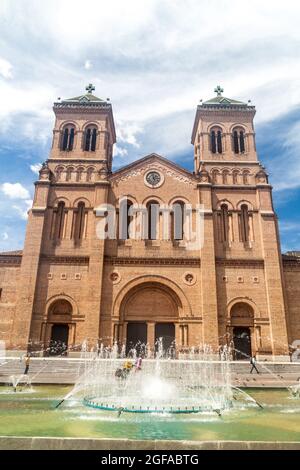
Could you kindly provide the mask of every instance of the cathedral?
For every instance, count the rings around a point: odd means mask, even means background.
[[[50,154],[39,173],[32,207],[29,211],[24,250],[0,253],[0,340],[4,341],[8,351],[33,351],[52,354],[76,355],[85,340],[91,347],[125,345],[128,352],[134,344],[147,344],[148,351],[154,353],[159,337],[166,350],[172,347],[176,354],[208,344],[216,353],[223,344],[234,346],[234,359],[245,359],[254,354],[261,359],[289,360],[292,345],[300,339],[300,257],[295,253],[283,255],[281,251],[277,219],[272,200],[272,188],[267,173],[256,152],[254,124],[255,108],[252,104],[224,97],[222,87],[215,88],[215,96],[197,106],[191,137],[193,148],[194,171],[190,172],[155,152],[114,171],[112,165],[116,135],[111,102],[95,97],[93,85],[89,85],[83,95],[54,102],[55,123]],[[190,226],[196,233],[201,224],[201,242],[192,244],[189,238]]]

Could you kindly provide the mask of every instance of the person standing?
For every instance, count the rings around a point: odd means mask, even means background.
[[[30,354],[28,353],[25,357],[24,359],[25,365],[24,375],[27,375],[29,371],[30,361]]]
[[[255,356],[251,356],[250,361],[250,365],[251,363],[252,367],[250,371],[250,373],[251,375],[254,369],[257,373],[258,375],[259,373],[259,372],[256,366],[256,358]]]
[[[140,371],[142,367],[142,356],[141,356],[139,357],[138,357],[135,363],[135,371]]]

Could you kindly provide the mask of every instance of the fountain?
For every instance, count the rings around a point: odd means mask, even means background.
[[[78,394],[82,396],[84,405],[98,410],[114,411],[118,413],[154,413],[185,414],[205,412],[214,412],[219,415],[223,412],[233,407],[236,392],[240,392],[259,406],[248,394],[231,385],[230,363],[231,353],[230,349],[226,346],[220,349],[220,357],[218,361],[210,347],[192,348],[184,354],[184,358],[173,359],[174,351],[164,352],[162,338],[157,343],[157,350],[155,358],[151,358],[147,346],[131,349],[129,358],[125,358],[125,350],[115,345],[111,348],[105,348],[102,344],[97,351],[88,351],[86,343],[82,347],[83,370],[72,392],[68,394],[68,398],[73,395]],[[137,352],[142,349],[143,360]]]
[[[28,375],[22,374],[18,374],[20,375],[14,375],[10,376],[10,382],[13,388],[14,392],[17,392],[18,390],[18,386],[24,385],[23,386],[29,389],[31,389],[31,381]]]
[[[295,441],[300,439],[300,433],[297,426],[300,414],[298,386],[283,387],[283,381],[279,388],[260,387],[260,382],[251,384],[252,388],[238,388],[235,369],[241,370],[239,364],[237,369],[232,362],[232,351],[230,347],[222,347],[217,354],[208,346],[197,346],[174,353],[174,347],[165,353],[162,340],[158,342],[155,352],[145,345],[138,344],[129,351],[122,345],[90,347],[86,340],[81,347],[81,355],[68,361],[68,372],[72,368],[72,378],[76,374],[77,379],[73,388],[65,384],[34,385],[34,395],[25,397],[20,393],[13,393],[4,387],[0,397],[0,432],[4,435],[23,435],[76,436],[83,436],[92,438],[152,440],[162,439],[200,441],[211,440],[264,440],[267,432],[271,440]],[[30,377],[34,380],[46,367],[51,366],[48,372],[64,373],[64,360],[39,359],[33,362]],[[18,391],[30,391],[17,383],[22,376],[15,376],[10,379]],[[250,370],[247,362],[244,371]]]

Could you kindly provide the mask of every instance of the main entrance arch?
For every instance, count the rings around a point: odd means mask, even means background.
[[[74,307],[71,300],[66,296],[64,297],[59,297],[49,302],[47,310],[47,320],[44,329],[44,338],[45,354],[54,355],[59,355],[66,354],[71,343],[72,346],[72,338],[74,331],[72,317],[74,313]]]
[[[126,343],[126,350],[130,355],[130,351],[135,347],[142,352],[145,344],[153,351],[158,349],[158,341],[162,346],[164,351],[169,353],[170,348],[174,349],[175,341],[175,325],[179,319],[179,312],[182,307],[182,303],[177,294],[168,286],[162,283],[152,281],[148,281],[137,285],[128,291],[120,306],[120,318],[124,327],[123,339]]]
[[[251,305],[245,302],[236,302],[232,307],[230,313],[230,322],[232,330],[232,338],[234,350],[234,358],[237,360],[248,360],[252,355],[251,332],[254,326],[254,311]]]

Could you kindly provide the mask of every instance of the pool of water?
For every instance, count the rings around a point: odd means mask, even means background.
[[[81,399],[70,399],[65,402],[57,409],[54,408],[64,396],[72,389],[68,386],[33,386],[31,391],[22,391],[14,393],[11,387],[0,386],[0,436],[35,436],[108,438],[192,440],[239,440],[300,441],[300,399],[291,397],[288,391],[284,389],[276,390],[256,389],[246,390],[253,398],[264,406],[262,410],[253,403],[241,401],[230,410],[219,416],[215,413],[203,413],[188,415],[150,415],[123,413],[118,417],[117,413],[97,410],[84,406]]]

